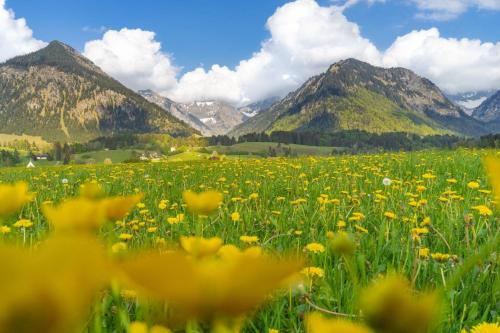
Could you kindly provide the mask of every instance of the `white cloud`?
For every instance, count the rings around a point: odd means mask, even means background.
[[[494,43],[484,43],[479,40],[446,38],[441,37],[437,28],[426,30],[414,31],[398,38],[385,53],[383,62],[385,66],[398,66],[411,69],[420,75],[428,78],[449,93],[457,93],[469,91],[500,89],[500,42]]]
[[[108,73],[135,89],[151,88],[175,100],[182,101],[221,99],[239,105],[260,100],[270,96],[283,95],[299,86],[310,77],[326,70],[334,62],[351,57],[366,61],[374,65],[406,67],[433,81],[449,93],[496,89],[500,88],[500,43],[490,43],[469,39],[456,39],[442,37],[436,28],[411,32],[396,39],[386,51],[378,50],[369,40],[363,37],[358,26],[347,19],[338,5],[320,6],[315,0],[297,0],[280,7],[268,20],[266,25],[271,37],[262,43],[260,50],[247,59],[243,60],[233,69],[218,63],[207,69],[201,67],[177,77],[179,69],[172,64],[171,57],[161,51],[160,44],[155,41],[153,32],[126,29],[106,32],[102,39],[86,43],[84,54],[94,61]],[[483,1],[480,6],[494,8],[497,0]]]
[[[419,10],[417,17],[435,20],[447,20],[454,19],[468,10],[468,9],[473,8],[484,10],[500,10],[500,0],[412,0],[416,5]]]
[[[173,65],[169,55],[161,52],[161,44],[155,40],[155,33],[138,29],[130,29],[124,28],[119,31],[113,30],[107,31],[100,40],[89,41],[85,45],[83,55],[87,57],[99,66],[106,72],[126,85],[133,89],[140,89],[149,88],[165,94],[176,85],[176,76],[179,69]]]
[[[281,6],[268,20],[266,26],[272,36],[262,44],[261,49],[250,58],[242,61],[233,70],[217,64],[207,71],[201,68],[196,69],[193,73],[187,73],[180,79],[179,84],[171,93],[172,98],[182,101],[191,100],[197,98],[223,98],[234,103],[241,104],[271,96],[281,95],[297,87],[310,77],[327,69],[333,62],[349,57],[353,57],[374,63],[380,63],[380,54],[371,42],[361,36],[359,27],[355,23],[349,22],[337,6],[321,7],[315,0],[298,0]]]
[[[24,18],[16,19],[13,11],[5,7],[5,0],[0,0],[0,63],[12,57],[32,52],[44,47],[47,44],[33,37],[32,30],[28,27]]]

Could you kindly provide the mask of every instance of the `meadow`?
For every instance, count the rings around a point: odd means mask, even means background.
[[[459,150],[377,154],[353,156],[206,160],[133,164],[93,165],[0,169],[0,185],[25,182],[34,196],[13,214],[0,214],[0,254],[5,272],[13,273],[0,276],[0,293],[14,296],[0,300],[0,331],[35,332],[30,325],[47,324],[47,332],[62,332],[70,327],[86,332],[168,332],[167,326],[172,332],[362,332],[497,332],[500,319],[500,242],[498,206],[483,161],[486,156],[500,157],[499,151]],[[111,214],[105,223],[97,219],[92,203],[103,197],[124,198],[134,198],[116,205],[115,210],[131,208],[128,214]],[[107,281],[87,298],[79,295],[88,289],[82,279],[74,286],[64,267],[85,271],[85,276]],[[97,239],[105,248],[105,255],[119,267],[108,270],[100,260],[90,260],[93,247],[74,235],[83,233]],[[10,251],[23,251],[31,255],[39,250],[52,254],[35,260],[40,269],[26,273],[21,260],[13,259]],[[246,257],[226,271],[222,261],[237,254]],[[83,309],[82,317],[68,319],[67,309]],[[20,280],[32,286],[33,293],[16,290]],[[55,290],[66,295],[53,298],[36,290]],[[75,263],[62,259],[64,252],[75,254]],[[62,325],[48,325],[36,312]],[[76,203],[72,206],[58,206],[70,197]],[[42,246],[52,238],[53,249],[44,251]],[[66,228],[73,220],[79,223],[70,233]],[[181,251],[196,259],[187,263]],[[208,195],[200,198],[187,190]],[[150,255],[141,262],[141,252]],[[61,284],[47,286],[51,279]],[[261,262],[258,257],[274,258]],[[38,303],[37,299],[54,301]]]

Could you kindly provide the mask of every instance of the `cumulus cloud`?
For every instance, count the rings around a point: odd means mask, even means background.
[[[90,41],[85,44],[83,55],[90,59],[110,75],[119,80],[132,89],[140,89],[149,88],[164,94],[168,93],[176,84],[176,76],[179,69],[173,65],[171,58],[168,54],[161,52],[161,44],[155,40],[155,33],[138,29],[130,29],[124,28],[119,31],[113,30],[109,30],[103,35],[102,39]]]
[[[191,100],[201,92],[203,98],[225,98],[231,102],[241,104],[276,95],[281,95],[295,88],[310,77],[327,69],[333,62],[349,57],[353,57],[374,63],[380,63],[380,54],[371,42],[361,36],[359,27],[354,23],[349,21],[336,6],[321,7],[315,0],[298,0],[281,6],[268,20],[266,26],[271,36],[251,58],[241,61],[234,70],[222,66],[216,65],[207,71],[201,68],[196,69],[193,73],[187,73],[181,78],[177,87],[171,93],[172,98],[183,101]]]
[[[267,97],[285,94],[297,88],[307,79],[324,71],[334,62],[351,57],[385,67],[401,66],[411,69],[421,76],[428,77],[449,93],[496,89],[500,88],[500,43],[487,43],[479,40],[444,38],[436,28],[411,32],[396,39],[386,51],[379,50],[367,39],[363,37],[358,25],[347,19],[338,3],[322,7],[314,0],[297,0],[279,7],[266,23],[270,36],[253,55],[232,68],[217,63],[207,69],[200,67],[179,77],[179,69],[173,64],[170,56],[162,52],[153,32],[126,29],[106,32],[102,39],[86,43],[84,54],[113,76],[135,89],[151,88],[177,101],[220,99],[239,105],[260,100]],[[482,6],[494,7],[496,0],[482,0]]]
[[[33,52],[47,45],[42,41],[38,40],[33,37],[32,30],[28,27],[25,19],[23,18],[16,19],[15,15],[13,11],[5,7],[5,0],[0,0],[0,63],[15,56]]]
[[[411,69],[420,75],[429,78],[448,93],[459,93],[469,91],[500,89],[500,42],[494,43],[484,43],[479,40],[446,38],[442,37],[436,28],[425,30],[414,31],[398,38],[384,54],[383,65],[388,66],[398,66]]]
[[[500,0],[412,0],[416,5],[419,10],[417,17],[435,20],[448,20],[453,19],[464,13],[470,8],[493,10],[500,10]]]

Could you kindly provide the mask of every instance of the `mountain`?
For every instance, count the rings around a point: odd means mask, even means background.
[[[496,92],[493,90],[486,90],[488,91],[469,92],[458,94],[448,94],[447,97],[455,104],[463,109],[467,114],[471,115],[476,108],[488,98]]]
[[[389,132],[406,132],[427,135],[437,134],[480,135],[488,132],[483,123],[470,117],[454,104],[430,81],[417,75],[411,71],[403,68],[379,68],[354,59],[348,59],[334,64],[323,74],[311,78],[298,89],[265,111],[248,120],[228,134],[238,136],[248,133],[267,131],[332,131],[356,129],[374,133]]]
[[[206,126],[210,128],[212,135],[221,135],[226,134],[236,126],[242,123],[246,118],[244,114],[228,103],[220,101],[198,101],[179,105],[186,112],[200,119]]]
[[[16,57],[0,65],[0,133],[11,134],[24,134],[42,136],[45,140],[53,141],[57,140],[75,142],[88,140],[99,136],[117,133],[134,133],[149,132],[166,133],[174,135],[189,135],[197,132],[184,123],[177,119],[163,109],[143,98],[106,74],[89,60],[70,47],[55,40],[41,50],[27,55]]]
[[[500,132],[500,90],[492,95],[479,106],[475,109],[472,116],[484,122],[487,122],[490,126],[495,132]]]
[[[218,135],[226,134],[237,125],[241,124],[248,117],[230,104],[220,101],[199,101],[188,103],[177,103],[150,90],[143,90],[138,93],[148,100],[160,106],[174,116],[182,120],[201,133],[205,136]]]
[[[140,90],[138,93],[143,97],[149,101],[156,104],[161,107],[167,111],[176,118],[181,120],[193,128],[199,131],[202,135],[207,136],[212,135],[212,130],[207,126],[199,119],[193,115],[185,111],[185,107],[181,104],[173,101],[165,97],[158,94],[151,90]]]
[[[280,101],[281,97],[275,96],[250,104],[249,104],[243,107],[238,108],[238,110],[244,114],[247,118],[249,118],[253,117],[262,111],[267,109],[277,102]]]

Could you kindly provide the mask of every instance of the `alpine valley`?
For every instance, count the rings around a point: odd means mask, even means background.
[[[274,97],[239,108],[223,101],[214,100],[179,103],[150,90],[132,91],[105,73],[89,60],[70,47],[60,42],[55,41],[39,51],[12,59],[0,65],[0,134],[8,134],[40,136],[47,141],[83,142],[97,137],[125,133],[163,133],[175,136],[188,136],[200,134],[204,136],[227,135],[236,137],[255,132],[292,131],[334,132],[344,130],[361,130],[372,133],[405,132],[421,135],[450,134],[462,136],[479,136],[500,130],[500,92],[492,95],[474,110],[467,110],[454,103],[433,83],[404,68],[379,68],[354,59],[343,60],[334,64],[324,73],[310,78],[298,89],[282,99]]]

